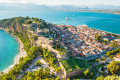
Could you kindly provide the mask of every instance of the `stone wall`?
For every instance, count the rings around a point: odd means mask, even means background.
[[[65,80],[70,77],[77,76],[75,75],[79,75],[83,72],[80,70],[75,70],[71,72],[69,72],[65,71],[65,70],[62,64],[59,62],[60,66],[62,69],[64,73]]]
[[[80,70],[75,70],[71,72],[67,72],[66,75],[66,79],[70,77],[77,76],[75,75],[79,75],[83,72]]]

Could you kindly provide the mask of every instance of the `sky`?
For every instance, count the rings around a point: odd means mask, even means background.
[[[120,0],[0,0],[0,2],[14,3],[25,3],[23,4],[29,3],[33,3],[43,5],[74,5],[78,6],[81,5],[85,5],[90,6],[103,4],[107,5],[111,5],[120,6]]]

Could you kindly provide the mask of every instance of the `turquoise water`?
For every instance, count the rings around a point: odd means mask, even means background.
[[[25,16],[36,17],[44,19],[48,22],[51,22],[57,24],[70,24],[75,26],[77,25],[81,25],[85,24],[89,26],[90,27],[106,31],[114,33],[120,34],[120,15],[105,13],[101,13],[85,12],[73,12],[57,11],[2,11],[4,12],[0,12],[0,19],[15,17],[16,15],[16,17],[19,16],[23,16],[23,17]],[[73,20],[65,20],[66,17],[68,17],[72,19]]]
[[[0,30],[0,71],[1,71],[10,66],[14,61],[15,56],[18,54],[19,50],[18,51],[19,47],[19,46],[16,40],[17,39],[15,39],[9,34],[2,30]]]
[[[73,12],[57,11],[0,11],[0,19],[3,19],[8,18],[21,16],[23,17],[27,16],[40,18],[46,20],[47,22],[51,22],[57,24],[68,24],[76,26],[77,25],[83,25],[85,24],[89,26],[90,27],[106,31],[114,33],[120,34],[120,15],[105,13],[101,13],[85,12]],[[1,30],[0,31],[0,70],[2,70],[6,68],[11,64],[12,64],[15,57],[18,53],[18,44],[14,38],[13,38],[8,34]],[[72,20],[65,20],[66,17],[68,17]]]

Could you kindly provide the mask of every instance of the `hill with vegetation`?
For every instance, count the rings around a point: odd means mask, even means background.
[[[25,68],[29,67],[28,66],[33,60],[34,59],[39,55],[42,53],[43,53],[43,48],[42,50],[41,46],[36,46],[34,42],[34,41],[36,38],[36,37],[32,35],[29,31],[29,28],[25,26],[23,26],[24,23],[29,20],[33,20],[37,22],[42,22],[43,24],[44,25],[45,25],[45,21],[41,19],[36,18],[22,17],[16,17],[12,18],[0,20],[0,27],[6,30],[11,34],[15,35],[16,36],[21,40],[24,45],[24,50],[26,51],[27,55],[23,58],[24,57],[20,58],[19,63],[20,64],[16,64],[7,74],[5,74],[2,72],[1,71],[0,80],[16,80],[18,75],[20,75],[23,71],[24,73]],[[53,78],[57,80],[60,79],[55,77],[53,74],[50,74],[49,68],[46,68],[44,71],[42,67],[40,69],[32,73],[33,72],[25,72],[23,78],[20,80],[27,80],[25,79],[29,80],[48,79],[46,78],[51,79]],[[49,59],[53,61],[55,61],[51,59],[53,58]],[[47,57],[46,58],[47,60]]]
[[[5,74],[1,72],[0,79],[1,80],[16,80],[19,75],[21,75],[21,73],[24,73],[22,78],[18,79],[21,80],[42,80],[46,79],[51,80],[59,80],[59,77],[56,77],[53,72],[52,74],[50,71],[50,68],[46,67],[48,68],[43,69],[43,67],[42,67],[40,62],[35,63],[36,66],[41,66],[37,71],[29,72],[25,72],[25,69],[28,68],[29,64],[35,59],[39,56],[41,55],[52,68],[54,68],[55,71],[58,72],[62,69],[55,64],[57,64],[57,60],[55,56],[48,49],[40,47],[42,46],[36,46],[35,42],[38,38],[37,36],[31,35],[33,34],[29,32],[31,31],[34,30],[35,26],[33,25],[40,24],[36,27],[40,29],[47,28],[48,28],[47,23],[43,20],[38,18],[20,17],[15,17],[13,18],[12,18],[0,20],[0,27],[7,31],[11,34],[16,36],[21,40],[24,45],[24,50],[25,50],[27,54],[24,58],[20,58],[19,63],[20,64],[16,64],[7,74]],[[93,77],[97,74],[87,68],[91,67],[85,60],[81,60],[75,59],[71,57],[69,60],[60,60],[60,62],[64,65],[62,65],[68,73],[69,72],[75,70],[85,70],[82,75],[77,76],[76,78],[82,77],[83,78],[96,79],[96,76],[95,78]],[[110,63],[106,64],[108,72],[111,76],[103,77],[106,76],[101,70],[100,76],[102,77],[98,77],[97,80],[104,80],[115,79],[119,79],[119,76],[114,76],[116,75],[120,75],[120,61],[113,61]],[[113,58],[116,54],[120,53],[120,48],[117,48],[117,49],[110,51],[107,52],[106,55],[108,57],[111,59],[113,59]],[[63,48],[58,46],[52,47],[57,50],[62,52],[66,52],[67,51]],[[100,36],[96,36],[96,39],[101,42],[104,42]],[[33,24],[32,28],[29,27],[30,24]],[[90,61],[93,63],[97,63],[97,61]],[[97,66],[95,67],[93,66],[92,68],[97,68]],[[114,46],[117,45],[116,43]],[[98,71],[100,70],[95,70]],[[75,77],[71,78],[72,79]],[[105,71],[104,69],[103,71]],[[25,25],[27,26],[24,26]],[[99,69],[99,66],[98,67]],[[102,75],[104,76],[101,76]]]

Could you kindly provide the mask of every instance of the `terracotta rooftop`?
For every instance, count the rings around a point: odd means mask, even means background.
[[[116,57],[120,57],[120,54],[117,54]]]

